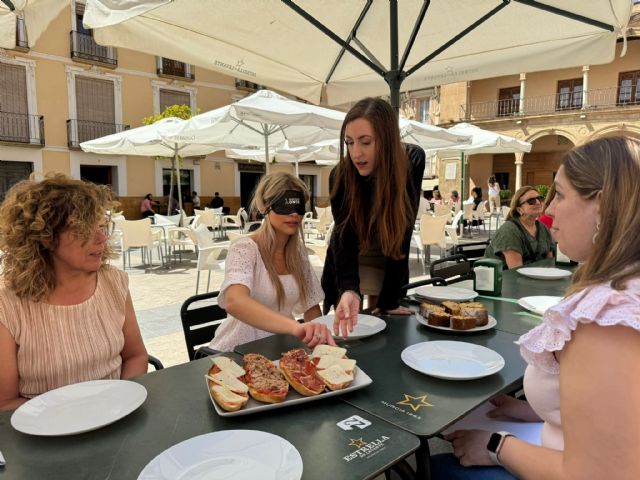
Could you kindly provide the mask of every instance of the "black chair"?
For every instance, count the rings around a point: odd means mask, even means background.
[[[431,277],[439,277],[445,280],[447,284],[473,279],[473,270],[471,264],[465,255],[457,254],[432,262],[430,269],[430,273]]]
[[[489,240],[485,241],[481,241],[465,243],[461,243],[456,246],[453,253],[456,254],[460,254],[464,255],[469,262],[472,268],[476,260],[484,257],[484,254],[490,242]]]
[[[182,305],[180,314],[184,333],[189,361],[218,353],[221,353],[202,344],[207,344],[212,340],[218,327],[227,316],[226,311],[216,303],[207,302],[206,305],[196,308],[188,308],[194,303],[203,301],[216,299],[220,291],[215,291],[189,297]]]
[[[150,355],[148,355],[148,363],[153,366],[156,370],[160,370],[164,368],[163,364],[162,363],[157,357]]]

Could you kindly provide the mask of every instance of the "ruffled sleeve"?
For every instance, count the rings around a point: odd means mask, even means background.
[[[571,339],[573,332],[579,323],[595,323],[601,326],[611,326],[616,325],[625,326],[640,331],[640,279],[634,279],[627,282],[627,288],[619,291],[612,288],[610,284],[603,284],[589,287],[564,299],[557,305],[547,310],[542,324],[520,337],[519,341],[521,354],[528,363],[537,367],[550,374],[559,374],[560,367],[553,353],[563,349],[564,345]]]
[[[220,289],[220,293],[218,297],[218,303],[223,309],[226,308],[226,291],[229,286],[239,284],[246,286],[250,291],[250,296],[254,289],[254,275],[259,255],[258,247],[252,239],[248,237],[243,237],[233,242],[230,247],[225,263],[225,277]]]
[[[294,305],[293,312],[296,314],[304,314],[307,310],[320,303],[324,298],[324,293],[317,276],[314,271],[310,263],[308,255],[304,251],[301,255],[301,261],[303,262],[304,276],[304,280],[307,288],[308,296],[305,303],[302,301],[302,297],[300,295],[299,301]]]

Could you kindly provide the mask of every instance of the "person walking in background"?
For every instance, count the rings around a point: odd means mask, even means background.
[[[341,128],[340,161],[330,174],[331,207],[336,226],[331,237],[322,277],[322,285],[326,296],[324,304],[325,314],[333,304],[336,308],[334,332],[347,336],[357,321],[363,295],[368,295],[368,307],[389,314],[410,314],[411,310],[399,304],[403,295],[402,286],[408,282],[408,256],[411,237],[418,208],[421,182],[425,165],[425,153],[419,146],[401,143],[396,112],[386,101],[376,98],[366,98],[356,103],[347,114]]]
[[[152,219],[156,212],[154,211],[153,206],[157,206],[158,202],[153,201],[152,193],[148,193],[144,198],[141,203],[140,208],[141,213],[143,218],[152,217]]]
[[[508,269],[514,268],[546,258],[552,258],[555,247],[550,230],[537,219],[541,215],[544,198],[531,186],[524,186],[517,191],[511,200],[511,208],[505,222],[496,232],[485,252],[485,256],[502,260]]]
[[[519,338],[520,352],[528,365],[524,375],[524,391],[528,402],[501,395],[494,400],[495,409],[488,416],[495,418],[509,417],[517,421],[544,421],[540,446],[530,444],[505,432],[494,433],[483,430],[458,430],[445,437],[452,442],[454,455],[437,455],[431,458],[431,478],[451,480],[494,479],[633,479],[640,478],[640,456],[638,452],[640,429],[637,413],[640,409],[640,241],[640,199],[637,182],[640,177],[640,141],[627,137],[606,137],[574,148],[566,154],[554,180],[556,193],[547,210],[548,215],[553,218],[553,234],[561,250],[580,263],[565,298],[545,312],[542,323]]]
[[[31,398],[62,386],[90,380],[128,378],[146,373],[148,357],[139,329],[128,285],[128,274],[105,263],[113,254],[107,240],[114,226],[107,212],[116,210],[110,188],[56,174],[39,181],[25,180],[11,188],[0,208],[0,242],[2,279],[0,286],[0,409],[14,409]]]
[[[324,324],[309,321],[321,316],[319,304],[324,296],[316,275],[311,266],[304,244],[302,221],[305,211],[305,204],[309,196],[306,186],[302,181],[288,173],[276,172],[262,178],[254,194],[253,207],[265,215],[265,220],[257,231],[248,236],[237,239],[231,245],[225,263],[225,276],[218,298],[218,304],[227,311],[228,317],[217,330],[209,347],[221,351],[232,351],[236,345],[263,338],[274,333],[294,335],[311,348],[320,343],[335,345],[332,335]],[[294,318],[294,313],[304,315],[304,323],[297,322]]]
[[[193,190],[191,199],[192,203],[194,209],[199,209],[200,207],[200,198],[195,190],[194,192]]]
[[[488,180],[488,189],[489,205],[491,213],[499,212],[500,208],[500,186],[496,179],[494,175],[491,175]]]

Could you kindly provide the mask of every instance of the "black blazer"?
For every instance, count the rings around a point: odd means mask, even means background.
[[[325,296],[323,310],[325,314],[329,311],[332,305],[336,305],[342,293],[348,290],[352,290],[360,294],[359,266],[358,262],[359,246],[357,236],[351,225],[347,222],[343,228],[343,233],[335,227],[330,240],[321,281]],[[409,282],[409,268],[408,263],[411,238],[414,224],[408,226],[402,246],[404,258],[396,260],[386,257],[383,285],[379,297],[377,306],[384,310],[391,310],[397,308],[400,300],[405,294],[401,287]],[[421,147],[411,144],[405,144],[409,163],[408,167],[407,188],[411,200],[412,218],[416,216],[418,210],[422,179],[425,166],[425,153]],[[344,205],[345,199],[345,194],[342,187],[331,201],[331,207],[336,227],[341,224],[347,214],[347,209]],[[330,191],[332,188],[336,171],[334,167],[330,175]],[[365,208],[365,215],[369,215],[369,204]],[[362,181],[367,182],[363,177]]]

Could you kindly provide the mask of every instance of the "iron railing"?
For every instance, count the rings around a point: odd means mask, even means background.
[[[45,144],[44,127],[44,121],[43,116],[0,111],[0,142],[14,143],[43,146]]]
[[[265,87],[262,85],[258,84],[244,80],[235,78],[235,85],[236,89],[254,92],[255,91],[263,89]]]
[[[109,123],[86,120],[70,119],[67,122],[68,147],[75,149],[80,148],[80,143],[130,129],[129,125]]]
[[[157,57],[157,74],[160,76],[166,76],[185,79],[186,80],[195,80],[195,75],[193,66],[182,62],[162,57]]]
[[[71,58],[77,60],[100,64],[113,67],[117,66],[117,49],[113,47],[102,46],[97,44],[91,34],[84,33],[76,31],[70,31],[70,40]]]
[[[599,110],[631,106],[640,106],[640,89],[630,85],[619,85],[621,86],[590,90],[586,92],[557,93],[550,95],[525,98],[522,102],[518,99],[513,99],[474,103],[470,104],[468,110],[461,104],[461,118],[472,121],[477,120],[498,118],[511,116],[541,115],[569,111],[592,110]]]

